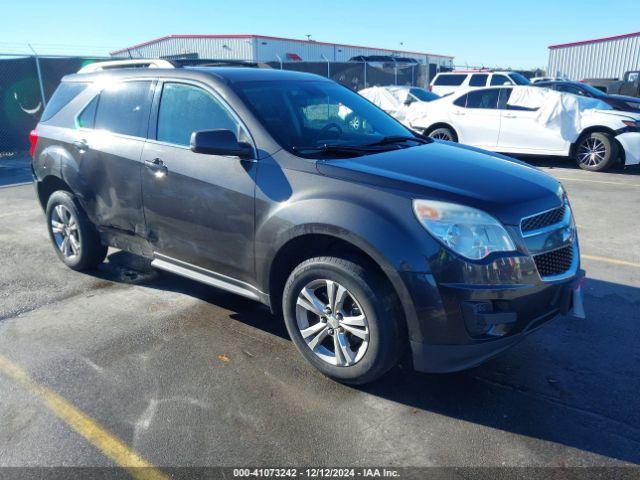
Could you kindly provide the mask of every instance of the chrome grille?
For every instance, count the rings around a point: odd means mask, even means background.
[[[524,233],[540,229],[561,222],[565,215],[567,205],[563,204],[561,207],[541,213],[541,214],[536,215],[522,219],[521,224],[521,231]]]
[[[560,275],[566,272],[571,268],[573,261],[573,246],[571,245],[549,252],[542,254],[536,255],[533,257],[539,273],[542,278],[551,276]]]

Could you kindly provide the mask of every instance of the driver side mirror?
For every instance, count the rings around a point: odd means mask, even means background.
[[[212,155],[235,156],[244,159],[248,159],[252,157],[253,153],[253,149],[250,144],[238,141],[236,136],[232,131],[223,129],[215,130],[204,130],[193,132],[190,139],[190,150],[196,153],[208,154]]]
[[[409,98],[408,98],[404,101],[404,105],[407,106],[411,105],[414,101],[413,99]]]

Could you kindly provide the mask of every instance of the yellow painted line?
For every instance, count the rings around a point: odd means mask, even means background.
[[[41,385],[31,378],[25,370],[0,354],[0,373],[11,379],[35,396],[54,414],[99,450],[121,467],[127,470],[130,475],[137,480],[168,480],[170,477],[154,467],[127,446],[124,442],[108,431],[96,421],[80,410],[72,405],[59,395],[46,387]]]
[[[632,184],[621,182],[615,182],[600,180],[583,179],[563,177],[555,177],[556,179],[565,181],[574,181],[605,184],[620,186],[623,186],[640,188],[640,184]]]
[[[640,263],[636,263],[632,262],[604,257],[596,256],[581,254],[581,258],[602,262],[618,265],[629,266],[633,267],[640,268]]]

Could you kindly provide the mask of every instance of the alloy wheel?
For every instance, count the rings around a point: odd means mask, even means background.
[[[452,141],[453,140],[452,136],[448,133],[444,131],[438,131],[434,133],[429,135],[431,138],[448,141]]]
[[[306,344],[314,353],[318,357],[329,364],[342,367],[354,365],[364,357],[369,344],[369,325],[365,314],[354,295],[342,285],[335,281],[324,279],[310,281],[298,294],[296,309],[296,320],[299,331]]]
[[[593,137],[589,137],[582,142],[578,150],[577,157],[579,163],[591,167],[595,167],[605,160],[607,151],[607,147],[600,139]]]
[[[51,212],[51,218],[50,222],[53,235],[56,244],[64,257],[71,259],[79,255],[81,247],[77,220],[74,214],[64,205],[58,203]]]

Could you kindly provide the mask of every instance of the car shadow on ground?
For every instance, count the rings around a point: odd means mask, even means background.
[[[640,378],[637,374],[637,366],[640,362],[640,333],[637,328],[640,318],[640,288],[589,279],[585,301],[588,319],[560,318],[530,336],[521,344],[480,366],[463,372],[448,374],[423,374],[412,371],[409,366],[401,366],[375,383],[361,387],[348,387],[411,407],[417,412],[429,412],[529,437],[556,443],[631,463],[640,463]],[[141,284],[146,287],[182,293],[230,311],[230,318],[285,339],[289,337],[282,321],[276,318],[262,304],[165,272],[157,272],[149,266],[149,261],[128,253],[119,251],[109,255],[109,262],[100,267],[97,276],[110,281]]]

